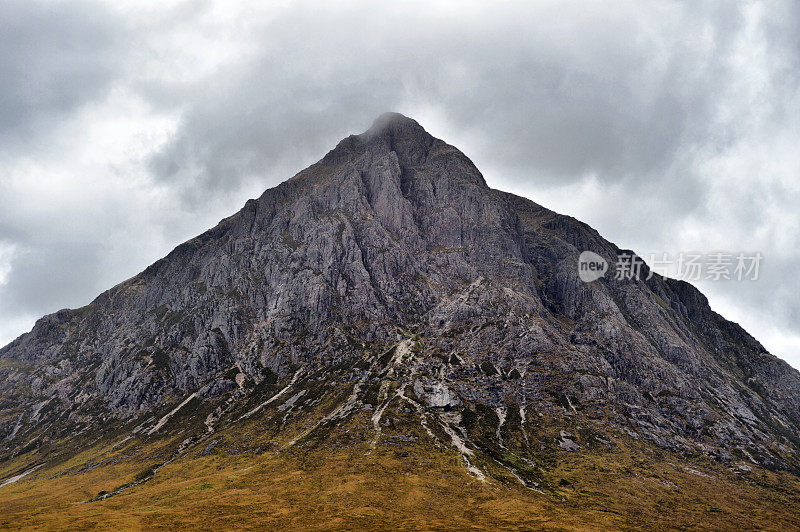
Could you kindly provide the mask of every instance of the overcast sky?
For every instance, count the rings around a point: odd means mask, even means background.
[[[364,131],[382,111],[399,111],[418,120],[431,133],[462,149],[483,172],[490,186],[516,193],[593,225],[606,238],[641,255],[688,252],[763,253],[758,281],[696,283],[708,296],[714,309],[744,326],[772,352],[800,368],[800,248],[800,4],[794,1],[754,2],[504,2],[312,2],[116,1],[110,3],[4,0],[0,4],[0,345],[29,330],[40,315],[87,304],[100,292],[137,273],[183,241],[207,229],[257,195],[319,159],[345,135]]]

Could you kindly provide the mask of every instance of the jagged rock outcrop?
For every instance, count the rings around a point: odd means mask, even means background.
[[[205,402],[246,397],[264,380],[331,368],[373,352],[381,353],[401,340],[419,342],[409,379],[416,394],[430,406],[456,412],[465,405],[484,405],[492,411],[524,413],[525,404],[600,424],[622,427],[633,436],[679,451],[701,450],[723,460],[743,457],[763,465],[797,469],[800,440],[800,374],[769,353],[744,330],[713,312],[704,296],[687,283],[654,275],[648,280],[616,280],[609,276],[587,284],[577,277],[577,256],[588,249],[613,262],[620,250],[584,223],[548,210],[524,198],[488,188],[480,172],[461,151],[432,136],[410,118],[391,113],[380,118],[367,132],[346,138],[317,163],[264,194],[209,231],[185,243],[135,277],[107,291],[85,308],[60,311],[39,320],[33,330],[0,350],[0,436],[6,453],[70,427],[73,432],[106,419],[145,416],[165,402],[176,404],[192,392]],[[566,435],[559,444],[572,452],[581,448]]]

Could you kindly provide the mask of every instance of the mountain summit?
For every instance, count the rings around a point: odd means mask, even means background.
[[[63,310],[40,319],[32,330],[0,350],[0,464],[9,476],[38,467],[62,476],[85,474],[110,460],[123,464],[148,463],[143,475],[94,497],[99,500],[157,480],[170,463],[212,455],[217,447],[284,456],[348,448],[354,455],[378,457],[394,448],[397,479],[408,455],[418,464],[423,447],[457,459],[448,473],[465,482],[514,484],[539,496],[573,497],[575,481],[552,476],[565,456],[584,467],[635,454],[697,471],[697,461],[737,475],[755,468],[769,472],[800,471],[800,374],[769,353],[740,327],[711,311],[705,297],[691,285],[654,274],[648,279],[580,281],[577,265],[580,252],[591,251],[613,264],[621,250],[586,225],[517,196],[489,188],[480,172],[462,152],[427,133],[416,121],[394,112],[380,116],[367,132],[345,138],[320,161],[244,206],[240,211],[78,310]]]

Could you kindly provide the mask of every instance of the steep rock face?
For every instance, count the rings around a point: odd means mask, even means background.
[[[705,451],[727,461],[733,455],[769,465],[796,468],[800,419],[800,374],[770,354],[745,331],[712,312],[705,297],[689,284],[654,275],[647,281],[605,278],[586,284],[577,275],[577,256],[588,249],[613,262],[620,250],[589,227],[518,196],[490,189],[468,157],[399,114],[382,116],[368,132],[344,139],[318,163],[264,194],[209,231],[185,243],[135,277],[104,293],[86,307],[45,316],[31,331],[0,350],[0,436],[8,450],[64,427],[88,427],[108,417],[130,419],[196,392],[204,402],[248,393],[264,379],[339,365],[413,337],[424,342],[414,363],[414,390],[432,406],[451,409],[478,404],[503,412],[512,404],[523,412],[527,405],[618,427],[670,449]]]

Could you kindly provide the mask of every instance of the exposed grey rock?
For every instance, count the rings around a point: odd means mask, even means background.
[[[458,397],[449,387],[442,383],[429,380],[425,382],[417,379],[414,383],[414,393],[425,401],[429,406],[441,408],[454,408],[460,406],[461,402]]]
[[[560,433],[560,438],[557,442],[559,447],[563,450],[572,452],[581,450],[579,445],[573,441],[574,436],[567,432],[562,430]]]
[[[102,294],[88,306],[42,317],[31,331],[0,350],[0,438],[11,453],[37,430],[55,432],[69,422],[86,427],[106,418],[150,416],[165,403],[176,404],[192,392],[205,401],[245,399],[255,385],[276,375],[286,382],[300,368],[319,369],[384,351],[400,339],[419,338],[414,351],[415,394],[434,406],[452,408],[481,403],[497,410],[511,401],[568,417],[595,420],[676,450],[703,450],[715,456],[747,456],[767,466],[797,467],[800,418],[800,374],[769,353],[745,331],[712,311],[705,297],[690,284],[653,275],[648,281],[605,278],[586,284],[577,275],[577,256],[587,249],[613,262],[620,250],[582,222],[548,210],[524,198],[488,188],[480,172],[462,152],[425,132],[416,122],[398,114],[382,116],[368,132],[346,138],[317,163],[253,201],[209,231],[186,242],[139,274]]]

